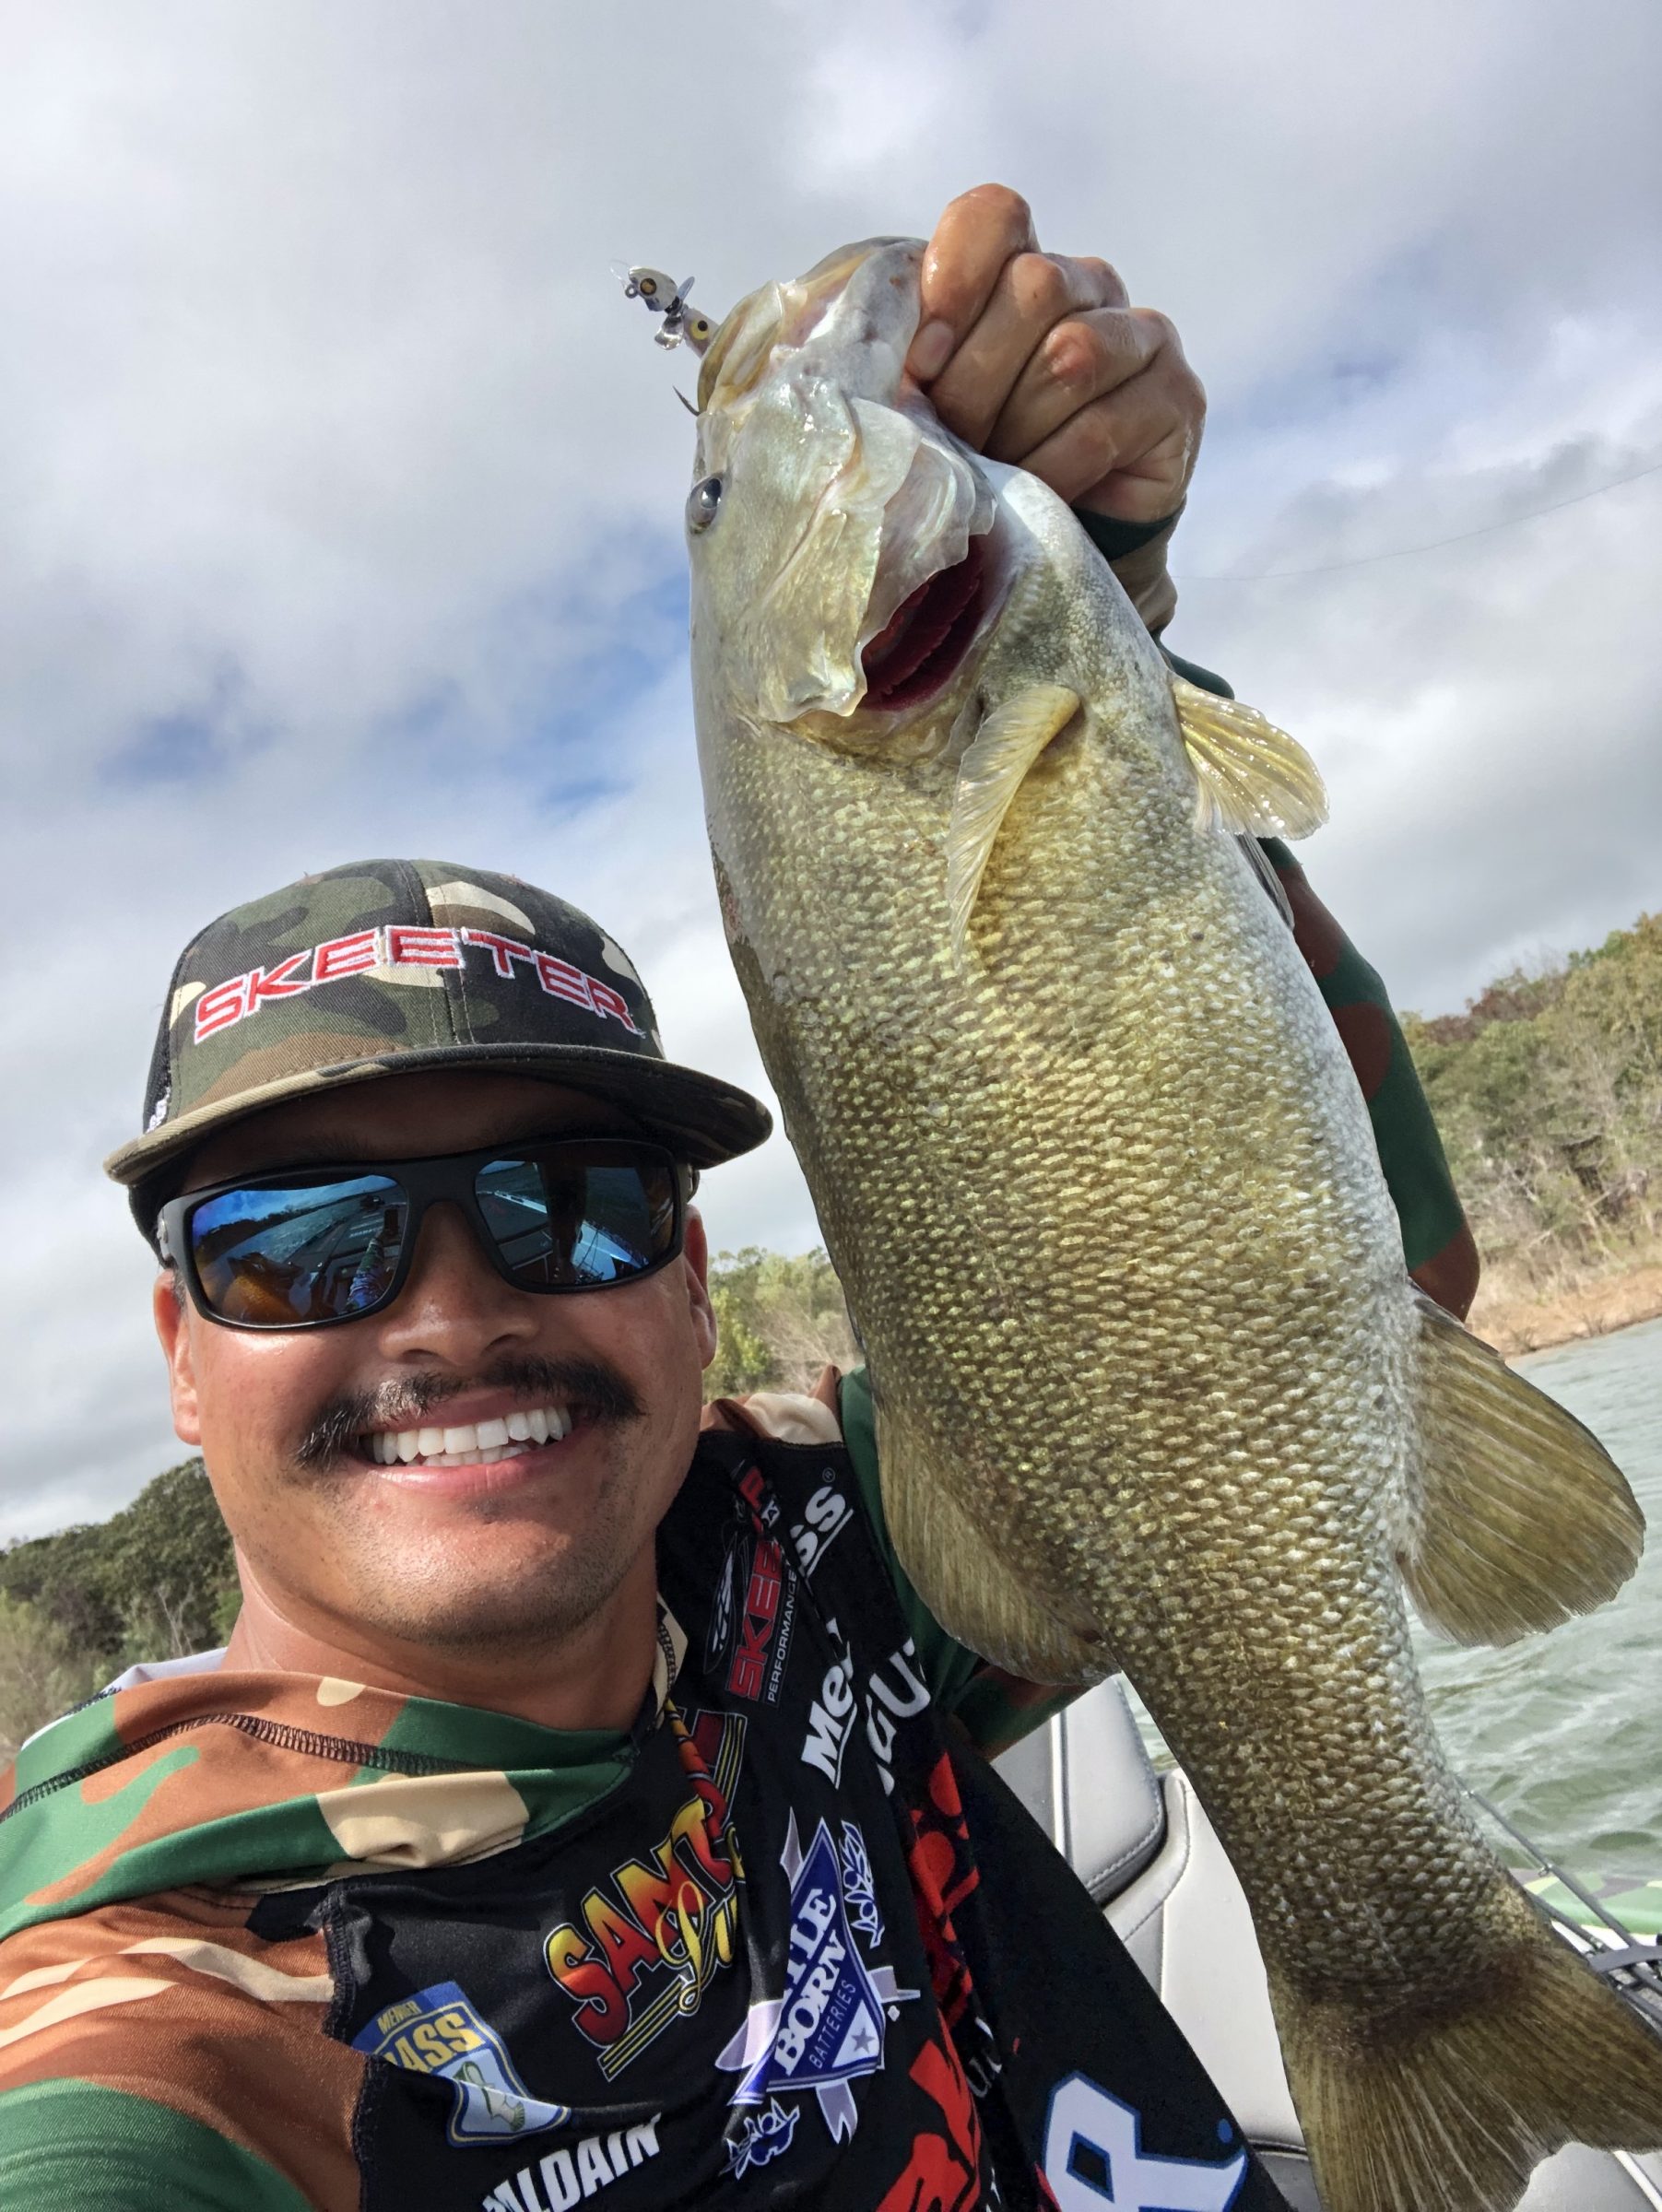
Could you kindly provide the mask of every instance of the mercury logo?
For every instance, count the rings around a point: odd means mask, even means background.
[[[893,1787],[891,1766],[897,1722],[912,1718],[927,1708],[931,1692],[915,1667],[916,1652],[913,1639],[908,1639],[868,1677],[864,1700],[867,1737],[886,1791]],[[858,1713],[853,1655],[844,1643],[841,1654],[825,1672],[818,1697],[812,1702],[801,1758],[834,1784],[840,1783],[843,1760]],[[834,1642],[843,1642],[835,1619],[825,1624]]]

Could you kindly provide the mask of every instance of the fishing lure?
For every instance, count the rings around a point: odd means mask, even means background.
[[[613,273],[623,285],[626,299],[641,299],[651,312],[663,318],[654,342],[669,350],[685,341],[696,354],[702,355],[715,328],[715,319],[689,305],[689,297],[695,278],[690,276],[678,283],[662,271],[646,266],[614,263]]]

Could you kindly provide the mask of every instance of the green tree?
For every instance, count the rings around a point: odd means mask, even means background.
[[[209,1647],[218,1640],[236,1587],[231,1545],[200,1459],[192,1459],[158,1475],[130,1505],[101,1524],[81,1525],[13,1547],[0,1556],[0,1594],[29,1606],[30,1619],[43,1622],[72,1649],[111,1671],[130,1656],[165,1657]]]
[[[1404,1028],[1484,1258],[1528,1288],[1545,1288],[1568,1273],[1609,1265],[1648,1249],[1662,1230],[1662,916],[1648,916],[1533,977],[1517,971],[1497,980],[1461,1014],[1427,1020],[1406,1016]]]
[[[105,1524],[107,1572],[111,1590],[121,1613],[126,1643],[139,1641],[152,1656],[174,1656],[213,1645],[224,1596],[237,1588],[231,1543],[200,1458],[170,1468],[148,1484],[131,1506]]]
[[[32,1614],[74,1645],[87,1652],[111,1653],[119,1648],[122,1635],[122,1612],[110,1589],[103,1555],[104,1531],[101,1525],[78,1524],[51,1535],[18,1544],[0,1555],[0,1594],[29,1606]]]
[[[791,1257],[750,1247],[717,1255],[711,1268],[711,1292],[719,1331],[718,1351],[704,1382],[707,1397],[738,1395],[758,1389],[807,1390],[828,1362],[846,1370],[860,1359],[840,1285],[823,1249]]]
[[[69,1637],[35,1606],[0,1591],[0,1757],[9,1759],[34,1731],[94,1693],[103,1675],[96,1658],[77,1648]]]

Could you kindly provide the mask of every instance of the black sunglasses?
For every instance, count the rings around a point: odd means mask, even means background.
[[[424,1215],[430,1205],[446,1200],[462,1208],[495,1269],[517,1289],[554,1295],[592,1291],[640,1280],[678,1255],[695,1176],[666,1148],[642,1140],[578,1136],[496,1146],[462,1154],[372,1163],[300,1168],[227,1182],[173,1198],[159,1210],[157,1237],[162,1259],[176,1264],[193,1302],[205,1317],[230,1327],[288,1331],[354,1321],[381,1311],[396,1298],[408,1276]]]

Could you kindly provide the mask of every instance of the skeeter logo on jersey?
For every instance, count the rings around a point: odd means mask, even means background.
[[[778,1503],[767,1494],[760,1471],[751,1467],[740,1479],[739,1488],[751,1511],[751,1531],[736,1531],[730,1540],[712,1603],[705,1651],[707,1666],[713,1672],[726,1659],[725,1684],[728,1693],[750,1702],[776,1703],[784,1682],[793,1635],[797,1597],[797,1570],[788,1561],[778,1535],[768,1533],[780,1517]]]
[[[920,2130],[914,2137],[907,2164],[882,2198],[876,2212],[977,2212],[984,2201],[980,2185],[981,2134],[971,2088],[949,2036],[927,2043],[911,2067],[911,2078],[939,2109],[939,2125]],[[1042,2202],[1045,2212],[1056,2212],[1055,2200],[1047,2190]],[[1102,2206],[1116,2207],[1118,2197],[1102,2196]]]
[[[430,2074],[452,2083],[456,2100],[446,2125],[449,2141],[457,2147],[491,2143],[562,2124],[572,2116],[567,2106],[534,2099],[521,2081],[502,2041],[475,2009],[458,1984],[452,1980],[429,1987],[383,2010],[352,2040],[352,2048],[414,2072]]]
[[[644,1856],[625,1860],[583,1898],[583,1927],[564,1923],[548,1934],[543,1950],[550,1972],[575,2005],[574,2024],[598,2052],[599,2072],[611,2082],[675,2020],[697,2013],[709,1983],[735,1959],[741,1865],[726,1816],[741,1759],[746,1722],[735,1714],[678,1713],[672,1705],[666,1712],[693,1793],[676,1813],[665,1836]]]
[[[792,2091],[814,2091],[833,2141],[854,2135],[859,2115],[850,2082],[882,2070],[887,2021],[919,1992],[898,1987],[892,1968],[866,1964],[851,1927],[851,1912],[872,1949],[882,1937],[864,1839],[855,1823],[843,1821],[842,1856],[823,1818],[805,1855],[792,1812],[781,1861],[791,1882],[791,1920],[784,1996],[753,2000],[744,2026],[717,2056],[716,2067],[742,2073],[731,2101],[742,2115],[728,2137],[728,2169],[739,2175],[788,2145],[797,2107],[780,2105],[778,2098]],[[750,2115],[765,2104],[765,2129]]]

